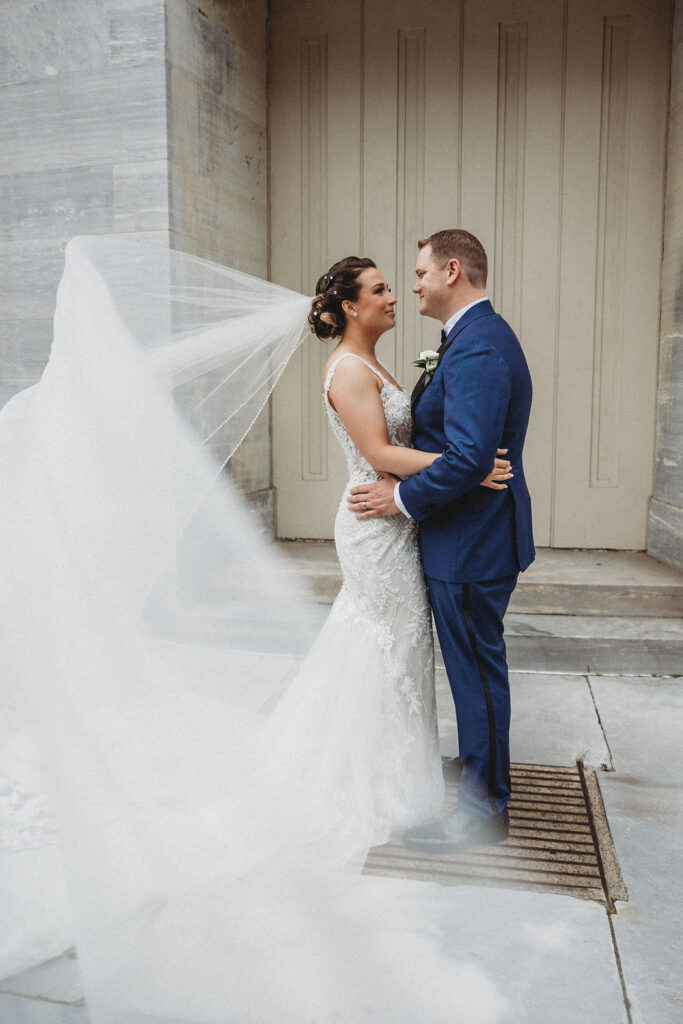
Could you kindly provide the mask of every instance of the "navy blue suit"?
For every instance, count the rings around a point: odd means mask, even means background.
[[[415,388],[413,411],[415,448],[444,453],[431,466],[401,483],[399,493],[406,510],[418,522],[422,559],[440,643],[456,707],[461,762],[460,801],[471,814],[505,816],[509,794],[509,738],[510,698],[502,620],[518,576],[534,559],[530,497],[524,475],[522,452],[531,407],[532,387],[526,360],[514,332],[486,300],[471,307],[453,327],[444,343],[433,378],[425,387],[425,375]],[[479,486],[491,470],[498,447],[507,448],[514,476],[503,492]]]

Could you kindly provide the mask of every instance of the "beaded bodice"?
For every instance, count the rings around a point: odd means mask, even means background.
[[[377,480],[378,476],[351,439],[339,415],[330,403],[328,394],[335,371],[342,359],[350,357],[358,359],[366,365],[383,383],[380,395],[386,419],[388,436],[391,444],[407,447],[411,446],[412,421],[410,399],[405,389],[399,387],[376,370],[369,362],[352,353],[345,353],[332,362],[325,377],[323,398],[333,430],[345,454],[351,485]]]

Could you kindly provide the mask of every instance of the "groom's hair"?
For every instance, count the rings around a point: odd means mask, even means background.
[[[482,288],[486,286],[488,265],[486,253],[481,243],[474,235],[463,229],[445,229],[417,242],[419,250],[429,245],[435,260],[442,268],[450,259],[458,259],[472,287]]]

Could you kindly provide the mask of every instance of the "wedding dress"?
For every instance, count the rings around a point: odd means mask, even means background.
[[[2,965],[6,975],[56,954],[74,938],[92,1024],[361,1024],[497,1020],[500,1001],[483,971],[454,962],[444,940],[443,903],[436,886],[359,876],[368,849],[399,829],[439,812],[443,787],[437,741],[431,623],[413,524],[403,516],[357,521],[341,498],[334,531],[344,584],[325,622],[251,518],[219,464],[229,458],[259,412],[292,352],[303,339],[309,299],[210,264],[154,247],[103,238],[71,241],[58,301],[51,359],[40,383],[12,399],[0,417],[2,548],[5,704],[12,711],[0,740],[0,816],[7,873],[1,891],[12,933]],[[410,444],[410,405],[406,393],[382,376],[381,396],[391,443]],[[375,477],[328,401],[336,360],[326,376],[323,400],[349,466],[349,487]]]
[[[329,400],[329,391],[336,368],[346,355],[332,361],[324,382],[324,401],[333,430],[345,454],[349,476],[335,519],[335,544],[343,575],[343,584],[325,628],[338,646],[338,666],[346,688],[351,686],[342,652],[354,649],[354,661],[362,668],[357,702],[346,728],[357,734],[359,721],[368,720],[374,706],[377,726],[366,738],[367,773],[375,807],[375,826],[372,846],[387,840],[393,829],[403,828],[438,813],[443,800],[443,781],[438,745],[434,683],[434,665],[431,614],[419,556],[415,523],[402,514],[359,521],[346,508],[349,488],[378,478],[375,472],[355,446]],[[382,382],[381,396],[390,444],[410,446],[412,419],[408,394],[370,367]],[[321,645],[322,658],[329,662],[324,641]]]

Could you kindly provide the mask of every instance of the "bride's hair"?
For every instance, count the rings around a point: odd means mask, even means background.
[[[363,270],[376,267],[375,262],[368,258],[349,256],[336,263],[316,283],[316,295],[312,303],[308,319],[311,329],[319,339],[325,341],[340,334],[346,324],[346,317],[341,305],[344,300],[355,301],[358,297],[360,286],[358,279]]]

